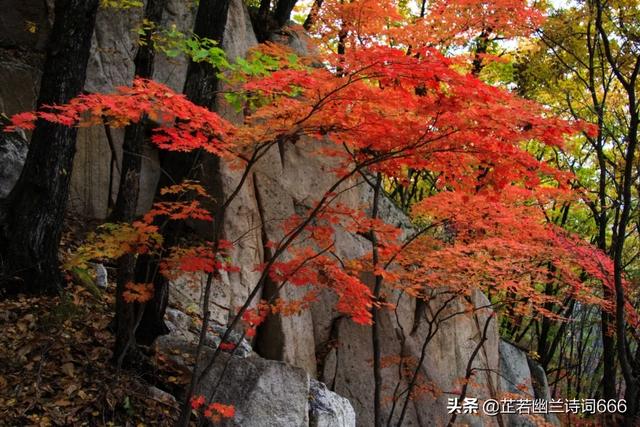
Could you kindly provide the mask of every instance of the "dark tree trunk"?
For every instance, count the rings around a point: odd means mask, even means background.
[[[309,13],[307,17],[304,22],[303,27],[306,31],[309,31],[315,23],[317,19],[317,16],[319,13],[323,3],[323,0],[315,0]]]
[[[220,191],[219,173],[220,163],[217,157],[198,152],[192,153],[160,152],[161,165],[164,171],[159,182],[158,191],[165,186],[181,182],[185,179],[194,178],[207,178],[200,176],[200,166],[206,161],[207,175],[212,178],[213,182],[206,183],[215,194]],[[190,62],[183,91],[189,100],[198,105],[215,110],[216,98],[218,87],[217,70],[206,62]],[[226,25],[229,5],[229,0],[200,0],[199,6],[194,27],[194,33],[199,37],[214,40],[221,46]],[[171,224],[165,230],[164,235],[166,246],[176,243],[186,228],[181,224]],[[155,294],[159,296],[166,296],[168,283],[160,277],[156,277],[155,286]],[[162,319],[166,308],[166,298],[164,304],[154,300],[154,306],[162,310],[148,318]]]
[[[195,104],[215,111],[218,86],[217,70],[210,64],[205,61],[197,62],[190,61],[188,68],[186,79],[183,91],[187,98]],[[194,34],[201,38],[206,38],[216,41],[221,47],[226,24],[230,0],[200,0],[194,27]],[[164,172],[159,183],[159,188],[168,185],[178,183],[188,177],[193,177],[202,157],[202,153],[180,153],[164,151],[159,154]]]
[[[371,308],[372,322],[372,343],[373,365],[374,389],[374,421],[375,427],[381,427],[383,423],[382,410],[382,395],[383,389],[382,366],[382,357],[380,333],[380,317],[378,307],[374,304]],[[374,221],[378,218],[380,194],[382,190],[382,175],[379,171],[376,177],[372,205],[372,212],[371,217]],[[372,264],[374,272],[379,265],[379,251],[378,240],[374,229],[372,228],[370,232],[372,248]],[[383,276],[374,273],[374,283],[372,293],[373,298],[376,303],[379,300],[381,295],[383,280]]]
[[[640,120],[635,97],[635,79],[632,79],[633,86],[628,89],[630,111],[635,112],[631,114],[628,136],[628,145],[625,154],[625,162],[623,179],[622,198],[623,204],[619,222],[613,240],[614,282],[616,293],[616,331],[618,356],[625,381],[625,398],[627,402],[627,410],[625,414],[625,426],[637,426],[640,410],[639,406],[640,386],[640,374],[637,367],[638,362],[631,353],[626,335],[625,290],[623,282],[625,273],[623,255],[632,202],[632,192],[635,151],[638,144],[638,132],[640,128]],[[640,69],[640,57],[636,69]]]
[[[136,266],[135,277],[137,282],[148,281],[152,272],[156,272],[153,276],[154,290],[153,299],[146,303],[142,317],[136,331],[136,338],[138,342],[144,345],[151,345],[158,336],[168,334],[169,330],[164,321],[164,316],[168,302],[168,283],[165,277],[157,273],[159,270],[158,261],[145,254],[145,259],[139,259]]]
[[[188,69],[184,91],[185,95],[195,104],[215,110],[215,102],[218,85],[217,71],[208,63],[203,61],[201,62],[190,62]],[[221,46],[226,25],[230,0],[200,0],[194,28],[194,33],[201,38],[206,38],[217,41]]]
[[[119,272],[116,290],[116,304],[115,333],[116,337],[113,358],[113,363],[119,367],[126,366],[130,366],[132,362],[137,360],[138,354],[135,339],[135,331],[140,320],[141,310],[144,310],[144,306],[141,306],[137,303],[129,303],[125,301],[122,295],[126,289],[126,284],[133,280],[133,276],[132,272],[135,266],[135,259],[133,255],[126,255],[118,259],[117,265]]]
[[[220,158],[201,151],[184,155],[177,153],[167,153],[164,159],[167,170],[172,172],[174,180],[179,182],[186,178],[203,178],[208,189],[215,198],[222,193],[222,185],[220,181]],[[187,72],[186,80],[183,92],[189,100],[198,105],[216,111],[216,100],[219,87],[218,70],[206,62],[190,62]],[[200,4],[196,18],[194,29],[194,33],[201,38],[206,38],[215,40],[221,48],[226,27],[230,0],[200,0]],[[206,171],[206,176],[198,176],[203,166]]]
[[[599,249],[606,253],[607,249],[606,233],[608,224],[607,203],[607,190],[606,186],[607,174],[607,164],[604,155],[604,145],[602,131],[604,124],[604,115],[602,107],[598,101],[594,89],[592,97],[598,117],[598,132],[596,148],[599,170],[599,188],[598,192],[599,208],[599,215],[597,215],[596,220],[598,227],[598,233],[597,244]],[[616,383],[616,363],[615,352],[614,321],[613,316],[607,310],[601,309],[601,331],[603,350],[603,398],[609,400],[617,398]],[[603,297],[605,301],[614,301],[614,293],[610,288],[603,284]]]
[[[487,52],[489,45],[489,37],[492,31],[490,28],[488,28],[483,30],[479,36],[475,40],[475,47],[474,58],[472,64],[472,75],[478,77],[482,71],[484,67],[483,61],[483,57]]]
[[[265,42],[269,38],[270,30],[275,25],[272,23],[271,12],[271,0],[260,0],[259,7],[257,13],[251,11],[251,19],[254,32],[259,43]]]
[[[112,217],[113,221],[131,221],[135,217],[139,194],[139,184],[142,160],[142,154],[146,130],[149,122],[145,118],[138,123],[126,126],[123,144],[123,156],[118,195]],[[141,44],[134,60],[135,66],[135,76],[148,79],[153,78],[155,52],[151,30],[143,36]],[[162,18],[163,13],[167,0],[149,0],[146,7],[144,18],[149,21],[158,24]]]
[[[279,0],[276,7],[274,14],[274,18],[278,26],[278,27],[282,27],[289,21],[290,15],[297,1],[298,0]]]
[[[163,314],[166,301],[161,288],[154,296],[153,300],[143,306],[136,303],[127,303],[122,296],[126,284],[131,281],[145,282],[150,279],[134,273],[136,262],[134,255],[129,254],[122,257],[117,264],[119,268],[116,293],[116,339],[114,353],[115,361],[121,364],[125,360],[127,351],[136,351],[136,331],[142,342],[147,343],[151,342],[159,335],[168,333],[168,329],[161,318],[157,319],[156,309],[161,309]],[[112,221],[130,222],[135,219],[139,197],[143,147],[149,123],[144,117],[140,122],[126,127],[123,144],[123,156],[118,195],[111,217]],[[135,76],[143,78],[153,78],[155,52],[151,32],[147,32],[144,36],[135,58]],[[145,9],[145,19],[156,24],[160,22],[167,0],[149,0]],[[144,310],[143,314],[138,312]]]
[[[620,65],[617,55],[612,50],[610,37],[603,24],[604,9],[609,6],[604,2],[596,1],[596,25],[604,50],[605,56],[616,78],[626,92],[629,117],[627,133],[627,146],[624,152],[624,166],[621,183],[621,204],[619,221],[615,224],[611,251],[613,256],[614,270],[616,339],[617,343],[617,354],[620,367],[625,383],[625,398],[627,402],[627,410],[624,415],[626,426],[637,426],[639,412],[640,378],[638,371],[638,362],[632,354],[627,341],[626,318],[625,307],[626,299],[624,283],[625,267],[623,255],[632,206],[632,190],[637,178],[634,165],[640,127],[640,115],[638,111],[637,84],[640,73],[640,57],[636,57],[629,75],[625,76],[624,71],[628,69],[629,64]]]
[[[272,0],[260,0],[258,12],[252,15],[252,21],[257,40],[262,43],[270,39],[271,35],[286,25],[290,18],[290,15],[297,1],[298,0],[276,0],[275,8],[271,11]],[[310,14],[305,22],[305,29],[309,29],[322,3],[322,0],[315,0]]]
[[[154,298],[146,304],[140,320],[124,311],[122,316],[129,322],[138,322],[136,337],[141,343],[150,344],[158,336],[169,332],[163,320],[168,301],[168,282],[158,271],[159,258],[146,256],[139,258],[135,270],[135,280],[139,282],[154,282]],[[219,188],[219,160],[212,156],[204,156],[200,153],[183,153],[160,151],[160,161],[163,172],[159,181],[155,198],[169,201],[170,199],[160,195],[160,189],[166,186],[179,183],[188,178],[196,178],[203,157],[206,157],[208,175],[214,178],[215,188]],[[188,68],[184,92],[193,103],[215,110],[215,102],[218,86],[217,71],[207,62],[191,63]],[[198,37],[215,40],[221,45],[227,18],[229,0],[201,0],[195,22],[194,32]],[[164,245],[168,248],[177,243],[186,233],[185,224],[170,222],[162,227]]]
[[[616,399],[618,395],[616,388],[616,360],[614,331],[615,325],[613,317],[607,310],[601,309],[601,330],[603,350],[603,378],[602,382],[603,388],[603,398],[607,400]],[[611,289],[603,284],[603,299],[606,301],[614,301],[614,294]]]
[[[183,154],[179,153],[161,153],[161,163],[175,181],[179,182],[187,178],[198,177],[200,165],[205,164],[206,176],[199,176],[204,179],[205,186],[215,199],[219,201],[223,200],[220,168],[220,158],[200,152]],[[183,92],[189,100],[196,104],[216,111],[216,100],[219,82],[217,76],[217,70],[206,62],[190,62]],[[217,41],[221,47],[226,25],[230,0],[200,0],[194,27],[194,33],[201,38],[207,38]],[[191,414],[189,401],[196,385],[196,374],[199,355],[196,350],[194,373],[186,390],[186,398],[181,402],[178,426],[188,426]],[[211,233],[211,237],[214,241],[219,239],[223,225],[223,214],[214,215],[214,228]],[[209,319],[208,305],[209,297],[205,294],[204,299],[203,325],[200,339],[202,344],[202,338]],[[180,235],[174,232],[169,234],[165,233],[165,240],[176,241]],[[205,292],[211,288],[211,274],[209,277]],[[159,185],[163,185],[162,179]]]
[[[0,252],[2,265],[6,275],[16,280],[20,290],[35,291],[52,291],[63,285],[58,263],[58,250],[67,202],[75,148],[77,129],[39,120],[34,131],[26,161],[21,176],[13,190],[4,202],[0,216]],[[83,90],[98,4],[98,0],[56,0],[55,5],[55,18],[44,66],[37,106],[66,103]]]

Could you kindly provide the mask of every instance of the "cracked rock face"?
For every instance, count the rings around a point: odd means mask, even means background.
[[[432,299],[430,309],[416,307],[415,300],[400,297],[397,310],[400,323],[396,320],[395,313],[389,311],[381,312],[379,327],[382,357],[402,355],[419,361],[423,344],[429,335],[426,321],[418,321],[420,313],[432,313],[444,306],[441,319],[472,306],[476,308],[476,315],[456,315],[443,322],[425,348],[425,356],[418,374],[419,388],[414,398],[407,403],[402,426],[446,426],[450,417],[447,410],[447,400],[460,386],[460,380],[465,376],[467,364],[479,340],[485,321],[489,321],[487,341],[473,362],[473,366],[479,369],[473,380],[474,385],[469,390],[468,396],[482,400],[498,396],[498,379],[495,373],[498,368],[498,337],[494,318],[490,318],[491,311],[483,307],[489,303],[484,295],[478,292],[470,296],[470,302],[460,298],[447,302],[450,298],[443,296]],[[350,400],[357,414],[357,426],[373,426],[373,383],[371,331],[369,327],[357,325],[347,319],[340,319],[334,327],[334,338],[337,343],[325,358],[321,380],[332,387],[334,391]],[[408,384],[405,377],[400,379],[396,363],[382,368],[383,390],[382,414],[385,421],[393,411],[392,426],[397,424],[404,405],[403,400],[394,409],[391,400],[394,388],[399,384],[399,390],[405,390]],[[455,424],[482,427],[499,425],[495,418],[465,415],[460,414]],[[405,335],[403,346],[400,336]]]

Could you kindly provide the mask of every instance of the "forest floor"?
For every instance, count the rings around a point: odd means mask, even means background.
[[[110,362],[114,337],[109,328],[113,314],[113,294],[107,291],[96,294],[81,286],[71,286],[60,296],[32,296],[18,295],[0,301],[0,398],[0,426],[122,426],[173,425],[178,413],[176,399],[153,386],[174,380],[170,372],[156,372],[144,379],[127,371],[117,369]]]

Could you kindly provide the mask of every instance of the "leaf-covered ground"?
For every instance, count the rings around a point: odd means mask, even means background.
[[[21,295],[0,300],[0,426],[108,426],[173,425],[178,411],[175,401],[157,389],[150,389],[150,383],[125,371],[119,371],[110,363],[112,345],[114,338],[108,327],[113,314],[113,296],[107,292],[97,297],[82,287],[72,287],[62,296],[27,296]],[[155,372],[160,377],[168,377],[169,373]]]

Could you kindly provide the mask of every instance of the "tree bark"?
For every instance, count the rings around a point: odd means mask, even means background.
[[[315,0],[307,17],[304,22],[303,27],[306,31],[309,31],[315,23],[323,3],[323,0]]]
[[[593,145],[596,151],[599,171],[598,196],[599,211],[595,212],[595,218],[598,229],[597,244],[599,249],[608,254],[606,233],[609,223],[608,217],[607,186],[607,164],[604,151],[605,143],[605,138],[603,134],[604,122],[604,104],[608,92],[605,85],[602,101],[598,98],[598,92],[596,88],[596,69],[595,65],[596,53],[596,39],[592,41],[591,36],[591,17],[593,12],[590,7],[590,18],[587,30],[587,46],[589,54],[589,85],[588,85],[594,110],[597,116],[598,134]],[[601,309],[601,333],[603,349],[603,398],[609,400],[617,398],[616,385],[615,340],[611,326],[614,324],[612,315],[607,310]],[[605,301],[614,301],[613,291],[603,283],[603,297]],[[597,30],[593,37],[598,38]]]
[[[279,27],[283,27],[289,21],[290,15],[297,1],[298,0],[279,0],[276,7],[274,14],[274,18],[278,26]]]
[[[115,316],[116,336],[114,355],[115,361],[121,364],[126,358],[127,351],[136,349],[136,334],[143,343],[150,343],[159,335],[169,333],[163,320],[164,310],[166,306],[166,293],[161,285],[158,293],[154,292],[153,300],[143,306],[136,303],[127,303],[122,296],[126,285],[130,281],[145,282],[152,279],[145,274],[134,274],[136,260],[134,255],[126,254],[118,262],[118,273],[116,293],[116,312]],[[141,121],[126,127],[123,144],[123,156],[118,194],[115,206],[111,216],[111,221],[130,222],[135,219],[139,197],[143,147],[149,124],[145,116]],[[135,76],[148,79],[153,77],[155,53],[151,30],[143,36],[135,61]],[[167,0],[149,0],[146,6],[144,16],[146,20],[158,24],[161,19]],[[144,310],[138,326],[139,310]],[[158,318],[158,311],[163,314]]]
[[[216,97],[219,83],[217,75],[218,70],[206,61],[196,62],[190,61],[183,92],[189,100],[198,105],[216,111]],[[214,40],[221,46],[226,25],[230,0],[200,0],[194,27],[194,34],[199,37]],[[160,155],[161,164],[165,173],[161,177],[158,188],[168,185],[178,183],[188,177],[192,177],[201,159],[201,153],[181,153],[162,151]],[[218,169],[217,158],[212,160],[214,169]]]
[[[383,277],[374,271],[378,268],[379,260],[379,250],[377,237],[373,227],[370,231],[372,249],[372,263],[374,282],[372,295],[374,299],[374,304],[371,308],[372,322],[372,343],[373,365],[374,387],[374,421],[375,427],[380,427],[383,425],[382,409],[382,391],[383,387],[382,370],[382,359],[380,335],[380,318],[378,308],[375,304],[379,301],[382,288]],[[372,212],[371,217],[374,221],[378,218],[380,194],[382,190],[382,174],[378,171],[373,191]]]
[[[195,104],[215,110],[215,102],[218,85],[217,71],[207,61],[197,62],[191,61],[189,65],[184,90],[185,95]],[[200,0],[200,4],[198,10],[194,27],[194,34],[201,38],[207,38],[216,41],[221,46],[226,26],[228,12],[230,0]]]
[[[599,215],[595,217],[598,228],[597,246],[601,250],[607,254],[607,246],[606,233],[608,225],[606,176],[607,172],[607,165],[604,156],[604,145],[602,133],[602,129],[604,125],[604,117],[603,108],[595,96],[595,89],[593,95],[596,110],[598,117],[598,124],[599,128],[596,146],[596,150],[598,159],[599,175],[598,200],[599,202]],[[614,324],[613,316],[606,309],[601,309],[601,333],[603,349],[603,398],[609,400],[617,398],[616,383],[615,342],[612,327]],[[614,301],[614,293],[607,285],[603,284],[603,297],[605,301]]]
[[[145,118],[138,123],[130,125],[125,128],[125,134],[123,144],[123,156],[118,195],[112,216],[113,221],[131,221],[135,217],[139,194],[139,183],[142,161],[142,153],[148,120]],[[152,36],[152,29],[142,37],[141,43],[134,60],[136,77],[152,79],[154,70],[155,51]],[[144,19],[156,24],[160,23],[167,0],[149,0],[145,9]]]
[[[624,283],[625,267],[623,256],[632,203],[632,189],[635,182],[634,171],[635,152],[638,146],[638,132],[640,128],[640,115],[637,94],[637,83],[640,72],[640,57],[636,57],[628,76],[623,75],[623,70],[627,70],[628,64],[621,65],[612,50],[610,37],[603,24],[604,8],[608,6],[601,1],[596,1],[596,26],[601,39],[606,59],[617,79],[626,92],[629,115],[627,134],[627,145],[624,155],[624,165],[621,190],[622,202],[619,220],[615,226],[612,242],[612,251],[614,267],[614,281],[616,309],[615,313],[616,329],[617,353],[620,366],[625,382],[625,398],[627,402],[627,410],[624,415],[626,427],[637,425],[639,409],[640,381],[640,376],[637,370],[638,361],[631,354],[627,340],[625,304],[626,300]]]
[[[26,161],[18,182],[0,208],[0,252],[2,267],[6,276],[11,277],[11,285],[18,285],[17,289],[25,291],[54,291],[63,285],[58,263],[58,250],[67,203],[78,129],[39,120],[34,131]],[[98,0],[56,0],[55,5],[55,18],[44,66],[37,106],[65,103],[80,94],[83,89],[98,5]]]
[[[185,179],[195,178],[203,158],[206,163],[207,175],[212,178],[206,185],[216,196],[221,190],[219,175],[220,162],[217,157],[199,153],[184,153],[160,151],[160,163],[163,171],[156,192],[156,198],[161,198],[160,189],[166,186],[181,182]],[[139,327],[138,338],[143,342],[151,342],[158,336],[167,332],[163,320],[168,300],[168,281],[158,273],[157,265],[160,260],[150,257],[139,258],[136,277],[154,281],[154,297],[147,305]],[[190,62],[183,91],[189,100],[198,105],[214,110],[218,84],[217,71],[208,62]],[[200,0],[193,33],[201,38],[208,38],[216,41],[221,45],[226,25],[229,4],[229,0]],[[184,223],[169,223],[163,229],[164,244],[166,248],[176,243],[185,232]]]
[[[257,40],[261,43],[269,40],[271,35],[279,30],[287,24],[290,18],[291,13],[296,4],[297,0],[277,0],[275,7],[271,9],[272,0],[260,0],[258,11],[252,15],[252,21]],[[312,24],[313,18],[311,14],[317,13],[323,0],[315,0],[310,14],[305,22],[304,27],[307,31]]]
[[[168,168],[174,180],[180,181],[188,177],[193,177],[203,156],[210,182],[205,182],[206,187],[216,200],[223,201],[220,169],[221,163],[218,157],[198,152],[194,153],[165,153],[161,160],[163,166]],[[193,62],[189,64],[185,85],[183,91],[187,98],[196,104],[216,111],[216,99],[219,82],[216,69],[206,62]],[[221,47],[226,26],[230,0],[200,0],[194,27],[194,33],[199,37],[215,40]],[[205,304],[203,314],[204,319],[201,331],[200,343],[195,355],[196,360],[191,379],[186,391],[186,396],[180,407],[180,416],[177,426],[187,426],[191,415],[189,401],[196,387],[199,354],[208,323],[209,315],[208,308]],[[215,215],[212,233],[213,239],[219,239],[223,227],[224,211],[219,215]],[[205,289],[204,301],[208,305],[212,277],[210,273]],[[171,233],[170,240],[178,237],[177,233]]]

